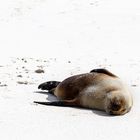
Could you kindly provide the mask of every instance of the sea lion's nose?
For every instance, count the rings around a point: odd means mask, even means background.
[[[112,115],[113,115],[113,111],[109,111],[109,114]]]

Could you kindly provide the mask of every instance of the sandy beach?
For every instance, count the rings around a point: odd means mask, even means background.
[[[0,89],[0,139],[5,140],[26,140],[30,139],[37,140],[64,140],[68,139],[75,140],[121,140],[128,139],[126,140],[138,139],[140,136],[140,101],[140,59],[139,50],[140,42],[139,38],[140,34],[140,14],[139,1],[135,0],[133,1],[123,0],[114,1],[106,0],[50,0],[6,0],[0,2]],[[105,68],[109,70],[120,77],[131,89],[134,103],[131,111],[123,116],[110,116],[103,112],[95,110],[64,107],[54,107],[38,105],[33,103],[35,101],[53,101],[57,100],[54,96],[38,89],[38,84],[51,80],[56,80],[61,81],[70,76],[77,74],[88,72],[95,68]]]

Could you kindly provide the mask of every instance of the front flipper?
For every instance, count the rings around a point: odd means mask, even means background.
[[[118,77],[109,71],[105,69],[94,69],[90,71],[90,73],[94,72],[98,73],[102,73],[113,77]]]

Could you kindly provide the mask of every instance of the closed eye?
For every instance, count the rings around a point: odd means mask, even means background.
[[[121,112],[125,112],[126,110],[127,109],[122,109]]]

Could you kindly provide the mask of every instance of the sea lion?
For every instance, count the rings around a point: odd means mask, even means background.
[[[40,84],[38,88],[43,90],[47,90],[51,93],[55,95],[59,100],[60,101],[50,102],[40,102],[36,101],[33,103],[36,103],[44,105],[58,106],[79,107],[94,109],[102,110],[107,112],[108,114],[113,115],[122,115],[130,111],[131,108],[133,103],[131,93],[128,87],[121,81],[119,77],[113,74],[107,70],[105,69],[94,69],[88,73],[72,76],[68,78],[61,82],[53,81],[51,81]]]

